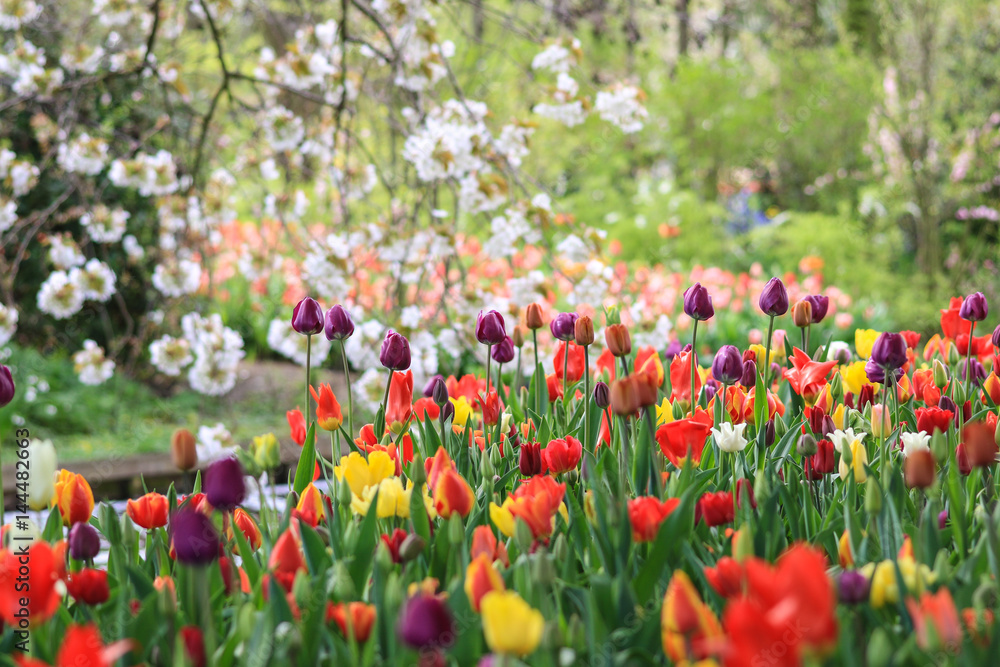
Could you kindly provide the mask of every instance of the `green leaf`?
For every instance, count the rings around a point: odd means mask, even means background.
[[[302,540],[304,556],[309,570],[314,576],[323,574],[332,564],[330,557],[326,550],[326,547],[316,531],[310,526],[300,521],[299,523]]]
[[[241,559],[243,568],[253,589],[255,589],[261,578],[260,568],[255,555],[251,549],[245,536],[241,529],[237,529],[233,531]]]
[[[364,590],[368,572],[373,561],[373,555],[376,544],[378,491],[372,499],[368,512],[362,521],[356,542],[352,551],[353,558],[349,566],[349,571],[355,585],[355,589],[360,592]]]
[[[316,456],[315,444],[316,428],[315,422],[310,424],[302,449],[296,470],[293,487],[296,494],[301,494],[305,489],[313,480],[315,472]]]

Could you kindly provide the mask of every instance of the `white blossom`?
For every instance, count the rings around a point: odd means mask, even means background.
[[[65,319],[77,313],[82,308],[85,298],[82,290],[76,282],[71,280],[66,271],[53,271],[42,284],[37,297],[38,306],[41,311],[58,319]]]
[[[169,376],[179,376],[183,369],[195,359],[191,352],[191,344],[186,338],[175,338],[169,335],[165,335],[150,344],[149,348],[152,364],[162,373]]]
[[[88,261],[82,268],[78,267],[71,269],[69,276],[71,281],[78,285],[85,299],[106,302],[115,292],[116,276],[109,266],[94,257]]]
[[[0,348],[8,343],[16,332],[18,320],[18,312],[14,306],[6,306],[0,302]]]
[[[105,358],[105,350],[94,341],[87,338],[84,342],[84,348],[73,355],[74,369],[83,384],[94,386],[102,384],[112,377],[115,365],[114,361]]]

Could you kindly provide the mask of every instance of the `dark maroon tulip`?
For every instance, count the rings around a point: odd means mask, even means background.
[[[992,345],[996,348],[1000,348],[1000,324],[994,330],[991,339]]]
[[[712,299],[705,287],[696,282],[684,292],[683,299],[683,309],[686,314],[693,319],[701,321],[708,320],[714,316],[714,308],[712,303]]]
[[[295,331],[304,335],[314,335],[323,331],[324,327],[324,315],[321,307],[318,302],[310,297],[304,297],[294,308],[292,318],[292,326]]]
[[[411,359],[409,344],[408,340],[400,334],[390,329],[386,334],[385,338],[382,343],[380,353],[380,362],[385,368],[397,371],[405,371],[410,367]]]
[[[324,329],[326,337],[329,341],[338,340],[344,340],[351,337],[354,333],[355,327],[353,320],[348,311],[342,305],[338,304],[330,308],[327,312],[324,319]]]
[[[987,316],[989,311],[988,304],[985,296],[981,292],[977,292],[965,298],[960,308],[959,316],[966,321],[977,322],[984,320]]]
[[[204,476],[204,492],[209,503],[214,507],[224,511],[233,510],[243,502],[246,492],[243,467],[237,459],[232,457],[226,457],[213,462],[207,469]]]
[[[982,385],[988,375],[983,365],[974,357],[968,360],[970,371],[966,371],[967,359],[962,359],[959,363],[958,368],[957,377],[961,378],[966,382],[971,382],[977,387]]]
[[[528,477],[539,475],[543,472],[540,443],[534,442],[528,442],[521,445],[519,455],[519,468],[522,475]]]
[[[443,424],[454,417],[454,404],[449,400],[440,405],[439,421]]]
[[[770,316],[782,316],[788,311],[789,303],[787,292],[785,287],[781,280],[776,277],[772,277],[766,284],[759,299],[759,306],[762,312]]]
[[[868,380],[873,383],[885,384],[886,380],[885,371],[882,367],[875,363],[874,359],[869,359],[865,365],[865,370]],[[890,371],[890,375],[894,377],[897,382],[902,378],[903,372],[902,368],[897,368]]]
[[[169,532],[174,548],[177,561],[188,565],[205,565],[217,560],[219,553],[219,535],[210,517],[199,511],[190,508],[184,507],[173,514],[170,520]]]
[[[810,295],[805,297],[805,300],[809,301],[812,307],[812,323],[819,323],[824,319],[828,312],[829,308],[829,297],[821,295]]]
[[[10,369],[5,365],[0,365],[0,408],[4,407],[12,401],[15,395],[15,386]]]
[[[806,478],[812,480],[818,480],[823,479],[824,475],[831,473],[834,469],[836,456],[834,447],[831,441],[826,439],[821,439],[816,442],[816,452],[807,459],[804,459]]]
[[[491,350],[491,355],[493,360],[501,364],[509,363],[514,360],[515,353],[512,339],[508,336],[504,336],[504,338],[500,343],[493,346]]]
[[[726,385],[730,385],[741,379],[743,375],[743,366],[741,354],[738,348],[732,345],[724,345],[718,351],[712,363],[712,375],[717,381]]]
[[[98,531],[91,524],[84,522],[78,522],[73,525],[68,534],[68,546],[70,555],[74,560],[85,561],[94,559],[98,554],[100,550],[100,537]]]
[[[869,596],[869,582],[867,578],[859,572],[851,570],[842,572],[837,579],[837,587],[839,600],[845,604],[860,604],[866,602]]]
[[[434,390],[439,380],[444,383],[443,375],[438,374],[433,375],[426,384],[423,390],[423,396],[426,398],[432,398],[434,394]]]
[[[451,614],[445,602],[439,597],[423,593],[419,593],[406,601],[400,611],[397,628],[398,634],[404,643],[413,648],[420,649],[449,645],[454,639],[454,627]]]
[[[594,391],[594,399],[597,407],[602,410],[606,409],[610,404],[610,389],[606,382],[600,381],[595,384]]]
[[[871,360],[881,368],[888,368],[893,370],[901,368],[905,365],[908,359],[907,354],[907,345],[905,339],[900,333],[890,332],[883,332],[878,337],[872,347]]]
[[[757,370],[755,362],[751,360],[744,360],[742,366],[742,376],[739,382],[746,389],[754,388],[756,386]]]
[[[501,343],[506,336],[505,322],[503,316],[496,310],[480,311],[478,317],[475,331],[477,339],[481,344],[488,345],[497,345]]]
[[[871,384],[865,383],[860,390],[857,403],[857,409],[862,412],[864,411],[866,407],[874,402],[874,386]]]
[[[563,341],[575,340],[575,325],[578,315],[574,312],[564,312],[556,315],[550,323],[550,331],[556,339]]]
[[[938,518],[938,526],[940,530],[945,530],[949,517],[948,510],[944,510],[939,513]]]

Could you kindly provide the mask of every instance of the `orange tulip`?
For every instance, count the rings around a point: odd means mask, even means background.
[[[338,603],[328,603],[326,614],[327,622],[334,621],[345,637],[352,637],[357,643],[361,644],[367,641],[371,634],[376,617],[376,610],[375,606],[361,602]]]
[[[680,499],[672,498],[662,501],[655,497],[640,497],[627,502],[629,518],[632,527],[633,541],[638,542],[648,542],[655,539],[662,523],[679,505]]]
[[[313,483],[309,483],[303,491],[295,508],[295,515],[299,518],[307,523],[312,527],[316,527],[319,521],[325,518],[325,504],[322,495],[318,489]]]
[[[290,592],[297,572],[306,570],[304,559],[300,548],[291,530],[286,530],[278,539],[271,552],[268,564],[269,568],[280,585],[284,588],[286,592]]]
[[[94,507],[94,497],[89,484],[82,475],[62,469],[59,473],[55,486],[55,502],[65,525],[88,521],[92,514]]]
[[[696,386],[691,387],[691,365],[693,360],[691,351],[678,353],[670,363],[671,395],[671,403],[678,400],[684,405],[690,406],[692,399],[692,395],[697,396],[701,386],[701,381],[699,373],[695,373],[694,382]]]
[[[260,546],[262,542],[262,535],[261,531],[251,516],[243,508],[237,508],[233,514],[233,524],[242,531],[249,546],[252,551],[256,551]]]
[[[560,342],[557,348],[553,361],[554,375],[556,380],[561,384],[563,379],[563,370],[565,351],[568,344],[569,348],[569,357],[566,362],[567,366],[567,379],[569,384],[578,382],[582,379],[585,370],[584,365],[584,347],[571,342]]]
[[[722,629],[717,618],[711,610],[701,599],[686,573],[681,570],[676,570],[671,579],[666,592],[661,613],[661,635],[664,651],[671,660],[679,663],[689,659],[700,660],[706,658],[713,650],[713,644],[720,641],[723,636]]]
[[[469,565],[466,572],[465,591],[470,603],[475,611],[479,612],[481,599],[489,592],[506,590],[501,577],[494,567],[492,559],[487,554],[479,554]]]
[[[300,446],[303,446],[307,435],[307,427],[304,416],[297,407],[295,410],[287,411],[286,416],[290,429],[290,436],[294,442]]]
[[[490,561],[500,560],[505,566],[509,566],[509,559],[505,545],[498,541],[491,528],[485,525],[474,528],[470,553],[471,558],[474,559],[481,555],[485,555],[489,557]]]
[[[343,422],[343,417],[341,407],[330,385],[326,383],[322,383],[318,395],[314,388],[310,386],[309,388],[312,395],[317,404],[316,416],[318,426],[323,429],[330,432],[338,430]]]
[[[528,525],[536,539],[548,537],[552,534],[555,515],[558,511],[563,499],[566,487],[565,483],[557,483],[553,476],[535,476],[520,485],[511,495],[512,502],[508,509],[515,519],[520,518]]]
[[[804,399],[808,405],[812,405],[827,383],[827,377],[837,361],[819,362],[813,361],[808,354],[796,347],[789,359],[793,363],[793,368],[783,370],[783,376],[789,383],[793,391]]]
[[[500,414],[502,407],[499,397],[495,389],[491,389],[484,397],[477,397],[476,401],[480,408],[482,413],[483,423],[488,426],[496,425],[500,418]]]
[[[425,460],[425,468],[428,487],[432,489],[436,487],[440,475],[447,470],[453,469],[454,465],[447,451],[442,445],[432,458]]]
[[[910,597],[906,602],[913,621],[918,646],[925,650],[944,648],[955,651],[960,647],[962,639],[962,631],[958,613],[949,590],[944,586],[936,594],[925,592],[921,595],[919,603]]]
[[[148,530],[166,526],[168,518],[169,502],[166,496],[155,492],[150,492],[136,500],[128,499],[125,511],[135,524]]]
[[[449,468],[439,475],[434,490],[433,498],[436,510],[439,515],[447,519],[455,512],[464,518],[469,514],[475,505],[475,496],[472,489],[464,478],[453,469]]]
[[[699,465],[706,441],[711,431],[711,426],[699,420],[689,418],[674,421],[662,425],[656,430],[655,438],[665,456],[678,468],[683,467],[685,460],[690,457],[694,466]]]
[[[412,409],[413,385],[413,378],[412,369],[405,372],[393,372],[385,412],[385,422],[388,429],[394,433],[399,433],[411,417]]]

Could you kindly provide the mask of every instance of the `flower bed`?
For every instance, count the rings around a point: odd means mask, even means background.
[[[995,616],[1000,558],[996,512],[997,408],[1000,380],[993,371],[1000,333],[984,331],[989,309],[981,293],[953,301],[941,316],[941,332],[924,341],[916,333],[857,330],[853,347],[810,334],[829,312],[828,298],[809,294],[791,304],[784,284],[776,278],[759,287],[759,333],[709,354],[697,333],[716,317],[712,293],[697,282],[680,295],[691,344],[636,345],[614,308],[595,318],[529,305],[516,324],[492,309],[479,313],[473,334],[486,353],[486,374],[415,381],[409,340],[389,330],[378,351],[383,393],[371,424],[356,423],[351,389],[339,397],[305,372],[301,407],[287,413],[291,437],[302,447],[286,499],[255,484],[281,463],[274,436],[261,436],[249,447],[198,453],[193,435],[180,429],[172,442],[173,461],[184,471],[200,467],[194,493],[180,498],[172,486],[129,501],[122,514],[95,499],[86,478],[57,468],[54,448],[19,430],[19,455],[31,470],[17,486],[20,508],[8,513],[0,562],[0,646],[20,664],[315,664],[470,665],[669,664],[736,665],[988,663],[999,647]],[[289,323],[309,356],[318,341],[336,351],[356,334],[349,312],[305,298],[295,308]],[[16,393],[14,377],[2,366],[0,400],[6,406]],[[555,340],[546,350],[524,346],[541,328]],[[350,450],[336,461],[317,453],[319,438],[336,452]]]

